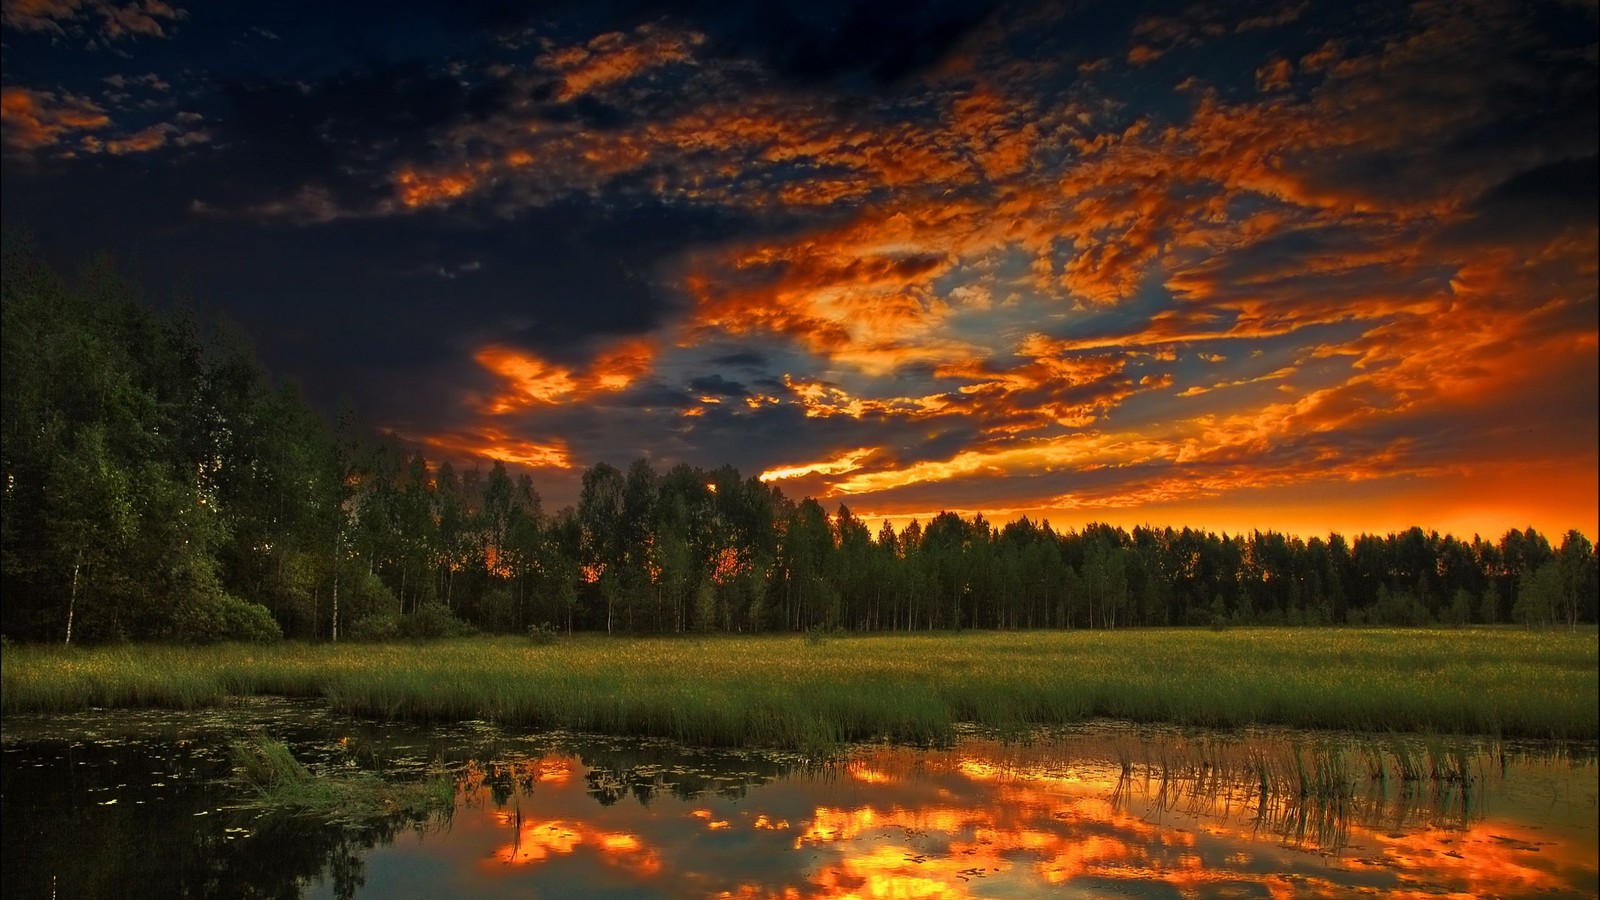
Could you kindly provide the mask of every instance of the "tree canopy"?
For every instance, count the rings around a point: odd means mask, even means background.
[[[1229,535],[1183,529],[1089,525],[1075,532],[1024,519],[1000,525],[947,512],[902,528],[864,522],[842,504],[832,511],[725,466],[711,471],[680,463],[660,472],[642,458],[621,469],[601,461],[584,472],[577,507],[546,512],[532,478],[495,462],[461,468],[364,429],[350,410],[330,425],[290,384],[272,381],[242,336],[219,327],[203,329],[187,311],[155,312],[108,261],[94,261],[69,283],[42,263],[23,239],[6,236],[3,274],[3,505],[0,509],[1,630],[10,638],[60,641],[337,639],[524,631],[533,626],[627,632],[1009,628],[1115,628],[1140,625],[1485,623],[1568,624],[1596,621],[1596,548],[1576,530],[1555,545],[1531,528],[1471,541],[1416,528],[1396,534],[1302,539],[1272,532]]]

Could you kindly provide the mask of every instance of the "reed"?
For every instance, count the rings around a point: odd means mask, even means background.
[[[1169,734],[1144,741],[1141,762],[1134,762],[1126,737],[1099,744],[1093,734],[1067,737],[1061,746],[1031,752],[1107,761],[1115,778],[1110,801],[1119,807],[1140,798],[1163,808],[1182,808],[1192,814],[1228,815],[1241,800],[1259,828],[1291,841],[1333,850],[1343,845],[1351,825],[1389,828],[1415,814],[1432,821],[1459,821],[1474,814],[1479,782],[1491,778],[1496,761],[1505,757],[1505,745],[1491,738],[1435,735],[1395,737],[1382,746],[1346,736],[1249,731],[1197,742]],[[1386,772],[1413,771],[1417,780],[1391,786]],[[1422,760],[1439,760],[1418,770]]]
[[[1594,740],[1600,736],[1600,682],[1595,631],[1279,629],[1130,629],[1111,632],[969,632],[958,634],[834,636],[818,644],[803,636],[636,638],[577,637],[538,646],[524,638],[468,638],[421,644],[126,646],[101,648],[7,647],[0,662],[0,710],[6,715],[103,707],[197,707],[249,695],[318,696],[343,713],[420,721],[489,720],[503,724],[670,738],[699,745],[823,749],[856,740],[943,741],[961,721],[1009,730],[1103,718],[1217,727],[1276,725],[1315,729]],[[1382,777],[1425,778],[1436,767],[1423,748],[1380,762]],[[1437,759],[1439,771],[1460,770],[1459,760]]]
[[[235,742],[230,748],[236,777],[258,793],[266,793],[278,790],[300,788],[312,781],[311,773],[297,761],[283,742],[261,738]]]

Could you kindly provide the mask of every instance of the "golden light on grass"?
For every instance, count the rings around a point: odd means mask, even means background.
[[[958,721],[1012,727],[1073,722],[1099,717],[1224,727],[1266,723],[1301,727],[1592,739],[1600,733],[1594,630],[1461,629],[1175,630],[984,632],[849,637],[812,645],[802,636],[611,639],[595,636],[559,641],[534,653],[518,638],[472,638],[424,644],[283,645],[267,653],[238,646],[85,648],[9,647],[1,660],[3,712],[73,710],[93,706],[190,708],[220,704],[229,696],[265,694],[324,698],[342,713],[428,721],[474,719],[676,739],[700,745],[823,748],[861,739],[931,740],[947,737]]]

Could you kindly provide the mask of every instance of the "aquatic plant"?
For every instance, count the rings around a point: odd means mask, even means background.
[[[262,811],[311,815],[329,821],[361,824],[380,819],[400,818],[423,823],[447,816],[455,804],[456,782],[438,766],[420,780],[386,778],[369,771],[315,773],[297,760],[284,742],[260,735],[235,741],[231,746],[235,780],[247,791],[246,805]]]

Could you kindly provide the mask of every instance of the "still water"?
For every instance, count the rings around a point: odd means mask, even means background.
[[[836,760],[698,749],[658,742],[505,730],[473,723],[426,729],[345,719],[303,702],[252,701],[233,708],[195,713],[101,713],[59,717],[7,717],[3,730],[4,897],[859,897],[864,898],[1065,897],[1595,896],[1597,891],[1597,767],[1593,745],[1508,744],[1280,731],[1214,732],[1101,723],[1006,741],[971,732],[945,748],[858,747]],[[253,735],[280,739],[321,778],[376,771],[395,781],[446,777],[456,788],[454,808],[435,813],[378,815],[344,824],[248,806],[250,795],[232,776],[229,743]]]

